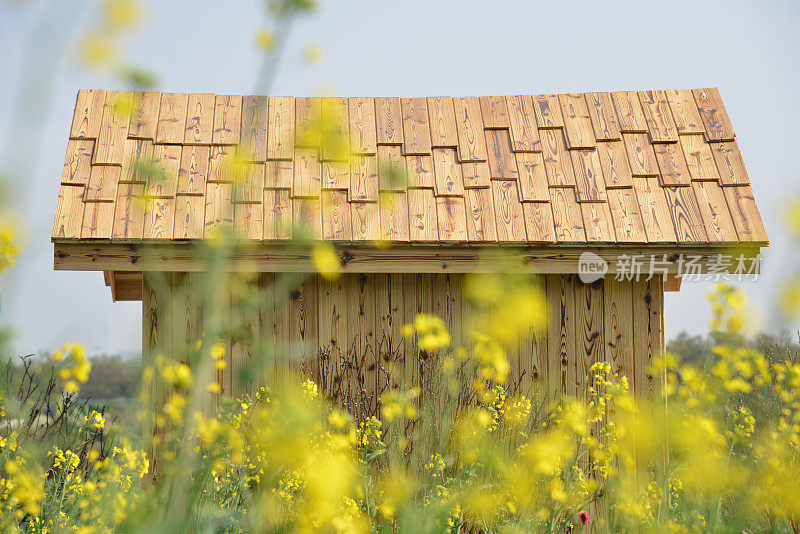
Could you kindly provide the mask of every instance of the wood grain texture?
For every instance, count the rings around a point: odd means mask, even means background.
[[[407,193],[408,208],[409,214],[409,237],[411,241],[434,242],[438,240],[438,229],[436,200],[432,189],[409,189]]]
[[[295,100],[291,97],[269,97],[268,118],[267,159],[274,160],[291,160],[294,155],[295,117]]]
[[[693,89],[693,95],[702,119],[705,130],[706,139],[710,141],[732,141],[735,136],[733,128],[724,105],[722,101],[717,88],[706,88],[704,89]]]
[[[740,241],[749,241],[767,243],[768,239],[764,226],[754,199],[753,193],[750,186],[731,186],[722,188]]]
[[[111,236],[114,239],[129,239],[131,240],[142,239],[143,235],[145,202],[144,195],[144,188],[143,184],[119,184],[117,191],[117,196],[114,205],[114,218]],[[195,197],[200,199],[202,203],[202,197]]]
[[[380,239],[380,214],[378,202],[350,202],[352,233],[354,240],[376,241]]]
[[[606,188],[608,189],[624,187],[632,187],[632,176],[625,146],[623,141],[620,140],[616,141],[599,141],[597,145],[597,150],[604,179]]]
[[[158,111],[158,119],[155,142],[160,143],[178,144],[183,143],[184,139],[188,101],[188,95],[185,93],[162,93]]]
[[[126,147],[122,165],[122,172],[120,178],[120,183],[146,183],[149,174],[148,170],[154,168],[155,162],[153,158],[154,152],[154,146],[152,141],[148,140],[132,139],[126,140]]]
[[[649,140],[647,134],[637,133],[623,133],[622,135],[625,145],[631,170],[632,176],[657,176],[659,173],[659,168],[652,145]]]
[[[716,242],[737,242],[737,233],[721,186],[717,182],[703,181],[692,182],[692,188],[695,194],[700,212],[709,241]]]
[[[319,159],[319,149],[309,148],[295,148],[294,171],[294,176],[292,190],[292,198],[305,197],[309,197],[318,198],[320,195],[322,179],[322,174],[321,165]]]
[[[149,177],[146,189],[146,195],[150,197],[169,198],[174,197],[177,192],[178,176],[179,176],[182,147],[173,145],[155,145],[153,158],[156,163],[156,168],[152,176]]]
[[[263,225],[264,209],[262,203],[234,203],[234,232],[237,238],[243,239],[262,240],[264,223]]]
[[[406,171],[408,182],[408,188],[434,187],[435,178],[434,171],[433,157],[425,155],[418,155],[414,156],[405,156]]]
[[[69,140],[62,172],[61,184],[85,184],[88,180],[91,169],[94,141],[90,140]]]
[[[179,171],[177,193],[188,195],[203,195],[205,192],[205,185],[208,178],[208,169],[211,150],[209,146],[187,146],[182,147]]]
[[[322,139],[322,132],[323,128],[322,117],[322,101],[320,97],[295,97],[295,146],[302,148],[320,148]]]
[[[491,189],[494,203],[495,219],[498,240],[508,242],[522,242],[527,240],[522,205],[520,201],[516,183],[512,180],[493,180]]]
[[[214,125],[215,95],[211,94],[188,94],[187,113],[183,143],[186,145],[206,145],[211,144]]]
[[[510,128],[510,124],[506,104],[505,98],[501,96],[484,96],[479,98],[484,127],[487,129],[505,129]]]
[[[620,131],[624,133],[629,132],[644,133],[648,131],[647,122],[638,97],[636,92],[629,91],[627,92],[613,92],[611,95],[616,112]]]
[[[489,188],[491,179],[488,162],[465,162],[461,164],[462,174],[465,188]]]
[[[463,196],[464,192],[464,182],[461,167],[457,161],[455,149],[443,148],[437,148],[433,150],[434,174],[434,191],[436,196]]]
[[[653,243],[673,243],[677,241],[675,230],[666,197],[663,190],[655,177],[634,178],[634,186],[648,242]]]
[[[670,106],[665,93],[663,90],[652,90],[638,92],[639,98],[648,128],[650,139],[652,143],[673,143],[678,141],[678,131],[671,112]]]
[[[680,135],[680,142],[692,180],[707,180],[720,181],[720,176],[711,149],[710,144],[705,141],[703,135],[691,134],[693,135]]]
[[[618,122],[610,93],[585,93],[585,98],[595,137],[599,141],[612,141],[621,139]]]
[[[553,395],[576,394],[575,381],[576,330],[575,325],[576,316],[575,311],[575,284],[574,277],[570,275],[555,275],[546,278],[546,294],[550,312],[547,330],[548,352],[548,381]]]
[[[292,236],[296,239],[322,239],[322,226],[321,203],[319,198],[292,198],[292,213],[293,223]]]
[[[547,95],[533,95],[532,97],[538,128],[542,129],[555,128],[563,128],[564,124],[559,101],[558,95],[551,94]]]
[[[114,217],[114,204],[111,202],[95,202],[85,201],[84,206],[83,225],[81,231],[81,239],[109,239],[111,236]],[[171,228],[169,234],[166,238],[171,238]]]
[[[720,175],[720,185],[750,185],[750,180],[742,158],[736,141],[722,142],[711,143],[710,147]]]
[[[666,90],[665,93],[679,134],[703,134],[705,131],[701,116],[697,107],[691,90]]]
[[[634,378],[634,326],[633,303],[633,285],[625,281],[617,281],[612,276],[604,280],[603,291],[604,326],[605,360],[612,365],[612,372],[628,377],[632,386]]]
[[[515,153],[518,172],[518,183],[520,198],[523,202],[532,201],[540,201],[549,202],[548,182],[544,163],[544,159],[541,153],[521,152]]]
[[[402,145],[404,137],[403,130],[403,118],[401,107],[400,99],[396,97],[375,97],[375,110],[377,133],[377,144],[398,144]]]
[[[204,215],[205,202],[203,196],[191,195],[182,195],[178,194],[175,199],[175,212],[173,232],[173,239],[203,239],[203,234],[205,213]],[[115,223],[115,232],[117,225],[116,220]]]
[[[572,242],[581,243],[586,241],[586,234],[584,229],[584,225],[580,208],[575,197],[575,192],[573,188],[551,188],[550,191],[555,235],[558,242]]]
[[[92,164],[97,165],[121,165],[123,160],[128,128],[130,120],[130,110],[133,104],[133,94],[129,92],[113,91],[107,91],[103,110],[103,116],[97,140],[95,144]]]
[[[547,176],[550,187],[574,186],[576,185],[572,161],[566,148],[563,133],[561,129],[553,129],[540,132],[542,144],[544,163]]]
[[[431,137],[427,105],[425,98],[401,98],[401,108],[403,123],[403,133],[404,139],[403,150],[403,154],[412,155],[425,155],[431,153]]]
[[[345,162],[349,161],[350,150],[349,115],[348,102],[346,98],[338,97],[326,97],[321,99],[321,116],[322,134],[321,161],[332,161]]]
[[[376,202],[378,198],[377,156],[353,156],[351,160],[351,177],[349,195],[349,202]]]
[[[429,97],[427,100],[432,147],[446,147],[453,148],[458,146],[458,138],[454,106],[452,97]]]
[[[340,189],[347,190],[350,185],[350,166],[349,162],[322,162],[321,166],[322,176],[322,189]]]
[[[146,202],[144,225],[144,239],[172,239],[173,233],[175,210],[175,198],[148,198]]]
[[[391,192],[385,191],[380,193],[379,207],[380,211],[381,238],[385,240],[401,242],[405,242],[409,241],[409,219],[408,202],[406,196],[406,192]]]
[[[486,161],[487,153],[484,132],[484,126],[478,97],[457,97],[453,100],[457,126],[459,158],[460,162],[471,162]]]
[[[156,92],[134,92],[134,107],[130,119],[128,130],[128,137],[132,139],[147,139],[152,141],[155,138],[158,119],[161,94]]]
[[[263,192],[265,184],[265,163],[241,163],[242,170],[241,175],[234,183],[234,194],[233,201],[236,203],[261,203],[263,200]],[[259,228],[260,226],[261,217],[259,214]]]
[[[586,236],[588,242],[598,242],[611,243],[616,241],[615,231],[609,204],[605,202],[586,202],[580,204]]]
[[[291,189],[294,177],[294,164],[292,161],[278,160],[267,160],[266,165],[265,187],[274,188]]]
[[[70,139],[95,139],[99,136],[106,94],[105,90],[93,90],[81,89],[78,92],[74,114],[70,132]]]
[[[605,355],[604,324],[605,315],[603,308],[603,287],[601,283],[587,284],[576,281],[575,290],[576,356],[576,367],[575,384],[569,386],[580,392],[582,382],[589,373],[590,368],[594,363],[604,361]],[[590,426],[590,432],[595,433],[599,430]]]
[[[641,208],[637,200],[635,189],[631,188],[610,189],[607,191],[609,207],[614,225],[616,240],[622,243],[643,243],[647,242],[647,237],[641,213]]]
[[[672,218],[673,223],[676,231],[676,235],[679,242],[697,243],[707,241],[708,238],[694,193],[691,187],[664,187],[663,190],[665,194]]]
[[[464,242],[468,240],[466,228],[466,214],[464,198],[460,197],[448,196],[448,197],[436,197],[439,237],[439,241],[454,242]]]
[[[55,238],[75,239],[80,238],[84,212],[83,199],[86,190],[84,186],[80,185],[68,185],[62,184],[60,188],[59,193],[52,235]]]
[[[234,148],[227,146],[211,146],[208,167],[208,176],[207,181],[211,182],[232,183],[235,178],[236,165],[234,157]]]
[[[206,185],[204,225],[204,238],[209,238],[215,235],[216,233],[232,226],[233,222],[233,214],[232,193],[233,185],[230,183],[210,183]]]
[[[268,240],[275,240],[288,239],[292,237],[293,215],[291,205],[290,193],[288,189],[265,189],[263,202],[264,210],[264,218],[263,239]]]
[[[486,129],[485,134],[490,174],[491,178],[514,180],[518,179],[518,173],[515,156],[511,149],[509,135],[507,130],[494,130]]]
[[[652,400],[654,393],[653,378],[649,373],[652,358],[661,354],[664,349],[663,279],[662,275],[656,275],[649,281],[634,281],[632,290],[633,296],[634,376],[633,383],[635,395],[639,398]]]
[[[240,144],[239,148],[242,159],[248,162],[264,162],[267,156],[268,116],[268,96],[243,96],[242,101]]]
[[[404,159],[401,153],[401,147],[396,145],[380,145],[377,150],[377,162],[378,184],[379,191],[405,191],[407,187],[405,172],[405,164]]]
[[[497,241],[497,236],[494,205],[492,191],[488,188],[472,188],[466,190],[464,195],[466,212],[467,235],[470,242],[474,242]]]
[[[355,97],[348,99],[348,105],[350,125],[351,147],[352,153],[363,155],[371,155],[376,153],[377,134],[376,123],[375,102],[373,98],[369,97]]]
[[[578,202],[594,202],[606,200],[606,192],[601,163],[597,151],[593,149],[583,149],[581,150],[571,150],[570,154],[572,158],[576,184],[576,197]]]
[[[532,243],[552,243],[556,240],[553,217],[553,212],[549,202],[524,202],[522,207],[528,241]]]
[[[541,151],[541,147],[534,108],[533,100],[530,95],[511,95],[506,97],[506,105],[508,112],[512,150],[516,152],[536,152]]]
[[[91,171],[86,186],[86,191],[84,201],[114,202],[117,186],[121,173],[121,167],[115,166],[98,166],[96,165],[91,167]]]
[[[583,94],[562,94],[558,96],[564,122],[564,130],[566,135],[567,147],[570,149],[585,148],[593,148],[596,143],[594,135],[593,128],[586,101]]]
[[[242,97],[238,95],[217,95],[215,99],[215,103],[212,142],[217,145],[221,144],[234,145],[240,142],[242,104]]]
[[[340,190],[322,191],[322,219],[323,239],[328,240],[352,240],[352,230],[350,218],[350,209],[347,199],[347,192]]]
[[[691,177],[682,148],[676,143],[661,143],[652,145],[660,172],[660,183],[665,186],[676,186],[689,185],[691,181]]]

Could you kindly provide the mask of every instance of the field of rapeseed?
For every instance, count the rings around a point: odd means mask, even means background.
[[[508,280],[482,275],[471,296],[484,310],[465,343],[453,339],[441,318],[420,314],[403,332],[434,364],[436,393],[398,376],[400,387],[382,396],[380,417],[357,418],[325,398],[313,380],[294,374],[268,385],[253,384],[253,395],[218,399],[211,413],[206,400],[220,391],[216,372],[226,366],[225,345],[215,341],[214,324],[204,324],[205,336],[176,354],[160,354],[144,372],[141,418],[144,433],[129,432],[106,417],[102,408],[76,401],[75,392],[92,377],[83,346],[69,342],[48,361],[8,365],[3,388],[0,486],[1,528],[6,532],[568,532],[573,531],[796,532],[800,508],[800,366],[791,354],[779,362],[736,342],[719,343],[704,362],[688,365],[667,354],[653,362],[656,396],[648,401],[631,397],[626,377],[613,374],[609,363],[595,363],[577,397],[533,398],[509,394],[504,387],[509,368],[502,342],[524,328],[537,328],[542,318],[527,310],[541,310],[540,297],[524,278]],[[711,297],[718,340],[735,340],[746,319],[746,300],[740,291],[721,285]],[[518,321],[510,326],[495,315],[504,301],[519,307]],[[505,301],[500,293],[481,291],[488,284],[522,289]],[[207,291],[222,280],[211,273]]]

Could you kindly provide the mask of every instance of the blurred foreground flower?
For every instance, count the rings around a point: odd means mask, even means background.
[[[11,267],[15,264],[15,258],[19,253],[19,248],[15,243],[15,237],[13,231],[9,226],[4,228],[0,228],[0,273]]]
[[[314,265],[320,275],[327,280],[334,280],[340,275],[341,269],[341,264],[335,252],[335,248],[330,243],[322,242],[314,245],[311,252],[311,258]]]
[[[86,351],[84,346],[75,342],[69,342],[64,344],[62,348],[56,351],[52,355],[53,362],[57,364],[56,374],[60,381],[63,389],[69,393],[75,393],[78,389],[80,384],[84,384],[88,381],[91,370],[91,365],[86,356]]]

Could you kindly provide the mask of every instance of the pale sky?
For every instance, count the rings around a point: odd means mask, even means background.
[[[797,126],[800,122],[798,54],[800,47],[800,3],[793,1],[595,1],[566,2],[435,0],[399,2],[323,0],[317,13],[296,24],[271,94],[288,95],[330,94],[401,96],[527,94],[718,86],[731,118],[770,240],[760,281],[744,284],[766,329],[798,328],[784,323],[770,308],[780,282],[799,263],[800,256],[782,227],[780,212],[787,198],[800,194]],[[96,2],[70,0],[0,1],[0,174],[14,186],[13,205],[24,227],[23,253],[16,268],[0,277],[0,323],[16,330],[15,349],[21,353],[53,348],[70,339],[84,342],[92,353],[140,352],[141,303],[112,303],[101,273],[54,272],[50,234],[76,92],[80,88],[123,88],[112,79],[81,69],[71,53],[76,33],[87,27]],[[162,91],[251,94],[260,62],[253,38],[263,21],[259,3],[253,0],[150,0],[144,27],[124,42],[124,56],[158,75]],[[709,284],[684,283],[680,292],[666,295],[666,338],[684,329],[696,334],[707,331]],[[323,62],[309,67],[302,52],[311,43],[324,48]],[[21,71],[31,81],[21,89]]]

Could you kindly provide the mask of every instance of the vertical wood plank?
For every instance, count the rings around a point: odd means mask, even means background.
[[[533,101],[531,95],[515,95],[506,97],[506,102],[510,127],[510,131],[512,150],[516,152],[537,152],[541,150],[541,146],[537,127]]]
[[[291,97],[269,97],[268,116],[267,159],[276,160],[291,160],[294,155],[295,117],[295,100]]]
[[[350,124],[350,130],[353,154],[367,155],[368,154],[375,154],[377,149],[377,135],[376,124],[375,103],[373,98],[361,97],[348,98],[348,104]]]
[[[594,148],[596,144],[593,128],[588,108],[583,94],[560,94],[559,101],[564,121],[564,127],[568,149],[585,148]]]
[[[375,111],[377,131],[377,144],[403,144],[403,118],[401,107],[400,99],[396,97],[377,97],[375,100]]]
[[[240,148],[243,160],[251,162],[265,162],[267,155],[268,115],[268,96],[251,96],[243,96],[242,103],[241,134]]]
[[[183,143],[185,145],[206,145],[211,144],[212,140],[215,100],[213,94],[189,94],[188,97],[186,122]]]
[[[422,155],[431,153],[431,137],[427,105],[425,98],[401,98],[401,104],[404,142],[403,147],[403,154],[414,155]]]
[[[429,97],[427,100],[432,147],[448,147],[452,148],[458,146],[458,140],[454,107],[452,97]]]
[[[158,118],[155,141],[157,143],[181,144],[184,140],[186,119],[188,103],[188,95],[185,93],[162,93],[158,111]]]
[[[455,97],[454,102],[458,139],[458,145],[459,161],[466,162],[486,161],[487,156],[484,132],[484,126],[478,97]]]
[[[91,90],[81,89],[78,92],[74,114],[70,132],[70,139],[95,139],[99,136],[106,93],[104,90]]]
[[[215,144],[235,145],[240,143],[242,100],[242,97],[238,95],[217,95],[215,99],[214,119],[212,141]]]

